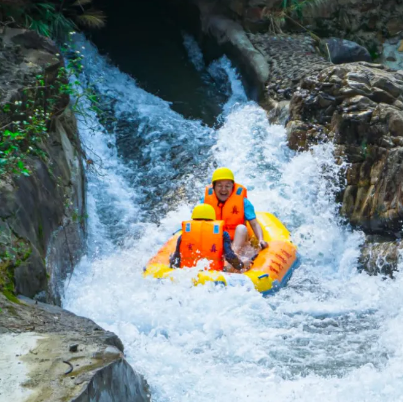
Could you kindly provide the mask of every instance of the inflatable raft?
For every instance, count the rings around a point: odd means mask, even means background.
[[[207,282],[231,286],[242,285],[253,287],[264,295],[269,295],[284,286],[297,266],[299,261],[296,247],[290,239],[290,234],[283,224],[272,214],[265,212],[257,212],[257,219],[262,229],[265,241],[269,242],[269,248],[260,251],[255,258],[252,268],[246,272],[242,273],[228,273],[220,271],[204,270],[199,271],[194,281],[194,285],[204,284]],[[169,257],[174,251],[176,246],[177,240],[182,231],[178,231],[168,240],[153,258],[149,261],[144,269],[144,276],[151,276],[161,279],[172,277],[173,269],[169,267]],[[248,230],[251,237],[253,236],[253,230],[248,226]]]

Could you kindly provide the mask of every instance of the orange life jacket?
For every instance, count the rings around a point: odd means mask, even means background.
[[[215,210],[217,220],[224,220],[225,223],[224,230],[228,232],[232,241],[234,237],[236,227],[240,224],[245,224],[244,202],[244,198],[247,198],[247,189],[241,185],[235,183],[233,191],[229,198],[223,203],[219,201],[215,193],[212,184],[206,187],[204,199],[204,203],[211,205]]]
[[[194,267],[200,259],[205,258],[210,261],[210,270],[217,270],[222,271],[224,264],[224,240],[223,235],[224,221],[213,221],[193,220],[182,222],[182,235],[180,247],[181,263],[181,267]]]

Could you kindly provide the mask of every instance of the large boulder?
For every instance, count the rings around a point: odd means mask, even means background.
[[[103,329],[89,319],[77,316],[56,306],[48,305],[22,297],[15,303],[8,300],[0,292],[0,348],[1,352],[0,367],[1,378],[0,401],[20,401],[24,400],[49,402],[60,401],[80,402],[101,401],[122,401],[145,402],[151,401],[147,383],[142,375],[134,371],[124,358],[122,343],[116,335]]]
[[[328,38],[323,40],[322,41],[322,46],[324,53],[328,52],[329,56],[331,62],[335,64],[349,63],[361,61],[371,62],[372,59],[370,54],[366,48],[352,41],[347,40],[338,38]]]
[[[337,153],[345,158],[349,164],[346,176],[347,185],[342,196],[343,201],[341,211],[352,223],[361,227],[368,233],[377,233],[395,235],[400,234],[403,211],[403,76],[395,72],[389,71],[382,66],[362,63],[330,67],[325,69],[320,74],[307,76],[302,80],[300,90],[295,93],[291,102],[290,121],[287,126],[290,146],[296,149],[308,149],[310,145],[323,141],[333,140],[336,145]]]
[[[265,86],[269,76],[269,67],[266,60],[258,50],[253,45],[244,31],[241,25],[225,17],[218,15],[211,15],[205,19],[202,28],[206,36],[212,38],[216,44],[220,46],[221,50],[226,53],[240,70],[245,80],[246,88],[251,98],[258,100],[264,96]],[[208,12],[202,8],[201,8],[202,12]]]
[[[403,242],[400,240],[390,240],[379,238],[376,236],[367,236],[366,240],[362,248],[362,252],[359,261],[359,267],[372,275],[382,275],[392,277],[398,270],[398,265],[401,259],[403,250]]]

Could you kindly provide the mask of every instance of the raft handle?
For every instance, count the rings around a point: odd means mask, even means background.
[[[262,279],[266,277],[269,277],[269,274],[265,273],[267,274],[263,274],[259,276],[258,275],[258,279]]]

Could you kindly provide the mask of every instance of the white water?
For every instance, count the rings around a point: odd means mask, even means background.
[[[221,116],[222,126],[216,130],[207,128],[199,122],[188,121],[170,109],[169,104],[141,90],[132,79],[110,66],[86,45],[86,73],[102,95],[114,101],[113,108],[118,120],[112,133],[107,133],[94,114],[90,116],[92,131],[81,121],[80,132],[87,149],[92,149],[103,162],[97,164],[97,174],[88,174],[89,252],[76,269],[65,295],[64,307],[93,319],[102,326],[118,334],[124,343],[128,360],[149,382],[154,401],[238,402],[249,401],[402,401],[403,329],[403,279],[400,275],[394,282],[356,273],[356,263],[363,237],[340,223],[334,198],[339,167],[332,163],[332,145],[317,146],[310,152],[295,154],[287,148],[284,127],[269,125],[264,111],[253,102],[248,102],[235,71],[225,58],[208,69],[213,80],[219,80],[225,70],[232,93]],[[294,274],[287,287],[274,296],[266,299],[256,292],[244,288],[192,287],[188,273],[178,271],[179,283],[160,282],[142,277],[142,267],[184,219],[189,219],[191,207],[198,199],[216,165],[232,167],[239,182],[248,186],[250,199],[257,209],[274,212],[292,232],[302,258],[302,265]],[[131,159],[116,145],[121,140],[130,153]],[[97,158],[89,150],[88,157]]]

